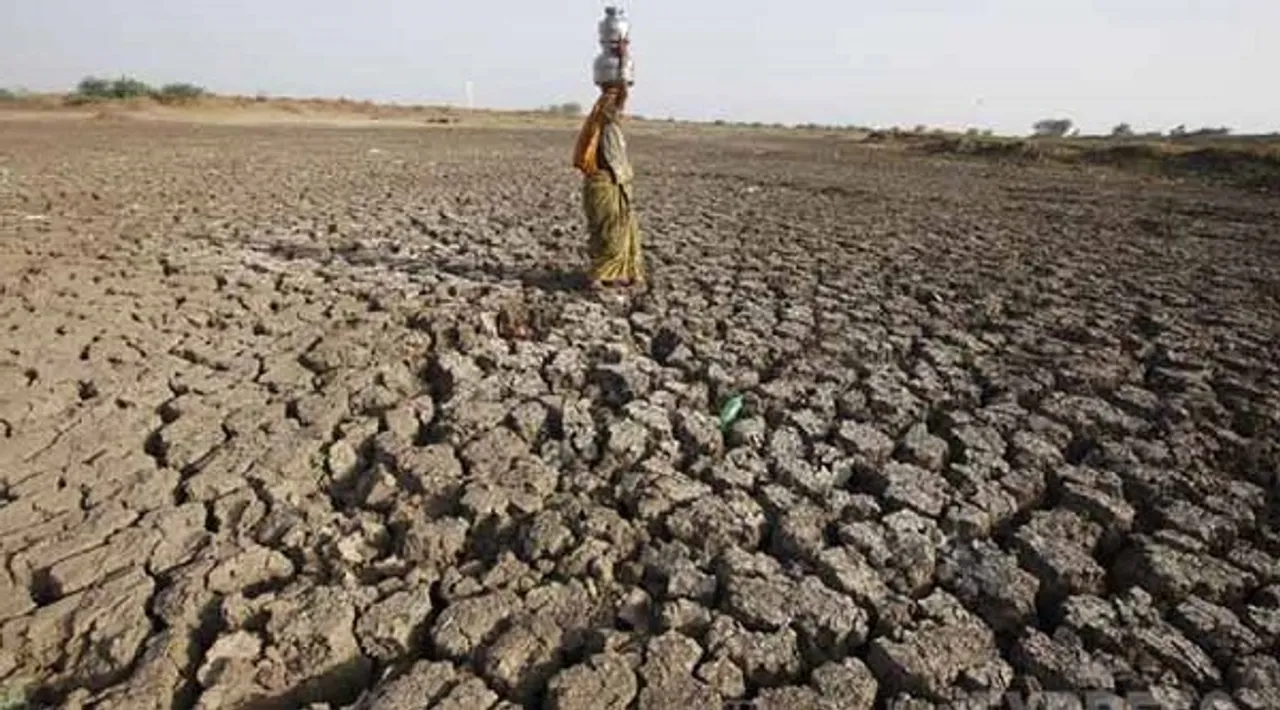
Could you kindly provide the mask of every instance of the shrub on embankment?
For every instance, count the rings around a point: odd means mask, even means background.
[[[148,99],[167,104],[185,103],[206,95],[206,91],[197,85],[182,82],[165,84],[159,87],[154,87],[142,81],[126,76],[122,76],[113,80],[92,76],[80,80],[75,91],[66,97],[66,102],[71,105],[79,105],[112,100]]]

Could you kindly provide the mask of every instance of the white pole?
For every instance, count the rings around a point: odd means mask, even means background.
[[[468,110],[474,109],[474,86],[472,81],[466,81],[465,87],[467,104]]]

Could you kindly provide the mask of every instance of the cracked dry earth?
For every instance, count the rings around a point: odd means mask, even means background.
[[[736,699],[767,709],[980,708],[1050,690],[1150,691],[1166,707],[1280,708],[1280,374],[1280,207],[1254,194],[1104,171],[1004,166],[900,155],[812,138],[641,132],[633,140],[654,291],[628,300],[593,300],[572,290],[564,272],[582,261],[578,182],[566,163],[573,134],[554,130],[249,128],[98,122],[8,122],[0,144],[0,685],[27,690],[35,705],[113,710],[245,708],[715,710]],[[716,419],[722,401],[744,393],[744,414],[723,434]]]

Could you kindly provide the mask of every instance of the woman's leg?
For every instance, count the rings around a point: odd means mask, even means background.
[[[642,245],[642,238],[638,219],[631,207],[630,201],[628,200],[625,217],[626,223],[625,231],[626,239],[626,249],[628,253],[627,261],[629,265],[626,281],[628,285],[641,285],[646,281],[646,277]]]
[[[626,194],[606,173],[587,179],[584,188],[584,204],[590,236],[588,246],[591,263],[590,276],[593,284],[634,283],[643,281],[644,277],[638,225]]]
[[[601,176],[585,178],[583,189],[583,204],[587,222],[588,234],[587,250],[589,262],[588,273],[589,285],[592,290],[599,291],[606,285],[600,277],[597,265],[607,258],[608,244],[607,240],[609,204],[605,194],[608,188]]]
[[[644,284],[646,277],[642,246],[642,240],[638,217],[635,213],[633,200],[634,192],[633,185],[629,182],[620,186],[619,190],[622,204],[623,231],[628,268],[625,281],[628,286]]]

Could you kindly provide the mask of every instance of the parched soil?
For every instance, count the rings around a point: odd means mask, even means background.
[[[632,139],[653,290],[627,298],[591,298],[574,289],[585,240],[565,130],[356,129],[15,120],[0,130],[0,687],[45,705],[113,710],[246,708],[716,710],[740,699],[759,709],[982,708],[1048,691],[1149,692],[1168,708],[1280,708],[1280,203],[1244,192],[1086,168],[1003,166],[915,156],[811,138],[643,131]],[[743,412],[722,431],[720,407],[739,393]]]

